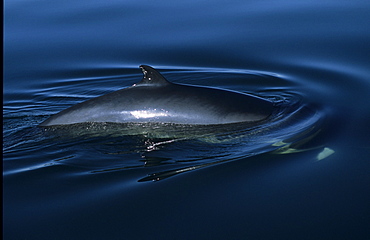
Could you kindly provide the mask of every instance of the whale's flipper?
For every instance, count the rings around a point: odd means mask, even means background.
[[[134,85],[136,86],[143,85],[160,86],[163,86],[171,84],[171,83],[162,76],[158,71],[151,67],[146,65],[141,65],[140,68],[141,68],[144,75],[142,80],[138,83]]]

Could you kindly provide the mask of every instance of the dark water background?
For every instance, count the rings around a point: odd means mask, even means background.
[[[370,1],[283,1],[143,1],[29,1],[5,1],[4,8],[3,211],[3,239],[370,239],[370,151],[369,146],[370,126]],[[140,64],[148,64],[157,68],[172,82],[219,87],[258,95],[285,103],[286,107],[277,118],[256,129],[234,128],[198,135],[188,129],[184,132],[165,127],[155,134],[121,134],[104,132],[104,128],[76,129],[72,132],[46,131],[36,126],[47,117],[79,102],[132,85],[141,79]]]

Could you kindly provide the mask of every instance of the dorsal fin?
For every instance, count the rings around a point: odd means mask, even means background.
[[[141,65],[140,68],[142,69],[143,75],[144,75],[142,80],[138,83],[134,86],[143,85],[163,86],[165,85],[172,84],[162,76],[158,71],[151,67],[146,65]]]

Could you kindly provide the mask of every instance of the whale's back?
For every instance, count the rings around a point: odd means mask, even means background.
[[[273,106],[272,102],[252,95],[214,88],[176,84],[168,82],[161,74],[149,66],[141,66],[144,73],[144,78],[138,83],[130,87],[89,100],[66,109],[44,121],[40,126],[45,126],[71,124],[85,122],[158,122],[185,124],[223,124],[239,122],[257,122],[265,119],[270,116],[273,110]]]

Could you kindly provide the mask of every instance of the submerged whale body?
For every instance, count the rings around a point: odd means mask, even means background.
[[[38,126],[46,126],[63,125],[90,122],[135,123],[166,123],[189,124],[224,124],[242,122],[248,122],[252,123],[262,121],[270,116],[274,108],[272,102],[256,96],[227,90],[205,87],[185,85],[172,83],[168,81],[157,71],[153,68],[145,65],[140,66],[144,75],[142,80],[130,87],[82,102],[58,113],[52,116]]]

